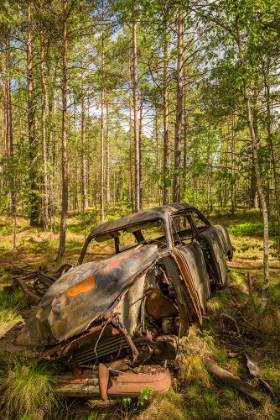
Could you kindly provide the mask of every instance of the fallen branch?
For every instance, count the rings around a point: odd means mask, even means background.
[[[221,368],[213,362],[207,359],[206,364],[210,372],[222,382],[237,389],[239,392],[247,396],[253,404],[263,405],[269,400],[269,396],[251,386],[244,381],[236,377],[229,372]]]
[[[261,377],[260,371],[257,363],[253,356],[252,356],[245,354],[245,356],[247,360],[247,366],[251,375],[258,378],[260,383],[268,392],[273,399],[274,401],[278,401],[278,399],[272,387],[263,379]]]
[[[221,312],[219,320],[220,324],[220,327],[222,331],[223,334],[224,332],[224,319],[226,319],[230,320],[233,325],[234,323],[234,325],[239,338],[241,336],[240,331],[240,330],[235,319],[231,316],[227,314]]]

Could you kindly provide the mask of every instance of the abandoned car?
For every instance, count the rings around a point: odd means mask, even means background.
[[[143,211],[97,226],[88,236],[82,249],[77,266],[69,269],[58,278],[47,277],[48,287],[42,298],[27,290],[27,285],[20,282],[31,298],[40,300],[17,339],[18,345],[31,346],[45,346],[41,357],[61,360],[71,367],[71,373],[60,382],[58,391],[67,396],[90,397],[100,396],[104,400],[117,396],[138,396],[144,388],[145,384],[151,386],[154,394],[165,392],[171,384],[171,376],[166,365],[166,360],[175,359],[180,338],[187,334],[190,324],[195,320],[201,324],[203,316],[206,312],[206,301],[211,295],[211,288],[225,285],[228,275],[226,259],[232,260],[233,250],[228,233],[222,225],[212,225],[198,209],[189,204],[171,204]]]

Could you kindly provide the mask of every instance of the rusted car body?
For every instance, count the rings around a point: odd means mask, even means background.
[[[187,334],[190,324],[195,320],[201,324],[203,316],[206,312],[206,301],[211,297],[211,288],[222,286],[226,283],[228,274],[226,259],[232,260],[233,249],[226,229],[220,225],[212,226],[199,210],[188,204],[170,204],[133,214],[98,226],[89,234],[82,249],[77,266],[70,269],[51,284],[28,320],[17,340],[19,345],[45,346],[42,356],[51,359],[59,358],[71,366],[72,375],[64,378],[58,387],[58,391],[69,396],[99,396],[104,399],[114,396],[138,396],[146,383],[151,386],[155,394],[166,391],[171,383],[171,377],[166,365],[166,360],[175,359],[180,337]]]

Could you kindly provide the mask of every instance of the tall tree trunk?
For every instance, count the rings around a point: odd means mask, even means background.
[[[31,25],[31,0],[28,0],[27,5],[27,37],[26,41],[27,53],[27,82],[28,96],[27,111],[28,127],[29,149],[30,168],[29,172],[30,186],[30,226],[38,226],[41,222],[41,202],[38,192],[38,187],[39,183],[37,167],[38,154],[38,150],[35,131],[35,110],[33,72],[33,61]]]
[[[143,103],[142,96],[140,93],[139,104],[139,152],[139,174],[140,194],[139,193],[140,200],[140,209],[142,208],[143,202],[142,204],[143,190],[143,180],[142,175],[143,171],[142,152],[142,146],[141,148],[142,143],[143,123]]]
[[[235,127],[235,116],[234,112],[232,116],[231,131],[231,164],[232,162],[231,171],[231,175],[232,179],[231,186],[231,214],[234,215],[236,206],[236,183],[235,179],[236,169],[236,148]]]
[[[60,239],[58,253],[56,261],[61,261],[63,257],[65,252],[66,232],[66,226],[68,211],[68,166],[67,143],[67,63],[68,35],[67,31],[68,17],[68,0],[63,0],[63,22],[62,45],[62,152],[61,150],[62,156],[61,166],[62,174],[62,207],[61,211],[60,234]]]
[[[85,211],[88,207],[87,186],[87,178],[86,155],[86,140],[85,119],[86,121],[85,114],[85,95],[84,76],[84,72],[82,69],[81,80],[81,84],[82,84],[81,88],[82,92],[81,105],[81,143],[82,147],[81,152],[81,185],[82,207],[82,213],[84,217]]]
[[[4,93],[4,97],[5,129],[5,135],[4,139],[5,149],[5,157],[15,165],[14,146],[14,133],[13,120],[12,97],[12,84],[10,76],[8,72],[7,80],[3,83]],[[10,175],[11,180],[9,185],[11,201],[11,206],[10,210],[13,218],[13,241],[12,250],[15,251],[16,249],[17,225],[17,206],[18,170],[12,167],[12,172]],[[4,54],[4,70],[10,67],[10,34],[6,33],[6,50]]]
[[[2,134],[4,142],[3,143],[3,154],[5,158],[4,165],[4,173],[8,172],[8,163],[10,159],[11,153],[11,146],[10,135],[12,126],[11,115],[12,117],[11,108],[10,81],[8,76],[5,77],[7,69],[9,66],[10,42],[9,35],[7,32],[5,41],[3,43],[1,54],[1,60],[2,82],[2,90],[3,112],[3,134]],[[11,205],[12,207],[12,195],[13,185],[9,185],[6,176],[4,179],[4,187],[8,188],[9,192],[8,195],[11,200],[6,206],[7,215],[10,215],[12,212]]]
[[[105,95],[105,81],[104,68],[105,64],[104,57],[104,35],[103,18],[104,10],[103,8],[104,6],[102,1],[102,17],[101,50],[101,109],[100,126],[101,124],[100,131],[100,156],[101,154],[100,163],[100,219],[102,223],[104,220],[104,117]]]
[[[157,105],[157,100],[155,99],[154,107],[155,111],[155,117],[154,121],[155,127],[155,132],[156,152],[156,173],[159,174],[161,173],[160,151],[159,138],[159,130],[158,125],[159,127],[159,121]],[[160,179],[158,179],[157,186],[158,197],[157,201],[158,205],[160,205],[162,201],[162,197],[160,185]],[[153,191],[152,185],[150,185],[148,198],[153,196],[152,189]]]
[[[129,158],[130,168],[129,166],[130,181],[129,190],[131,205],[132,210],[134,210],[134,186],[135,184],[133,174],[133,131],[132,122],[133,118],[132,115],[133,111],[132,108],[132,104],[131,93],[129,96],[129,141],[130,151]],[[129,70],[129,92],[133,92],[133,88],[131,76],[131,64],[130,55],[128,60],[129,66],[128,65]]]
[[[259,163],[258,144],[259,140],[255,131],[252,118],[252,110],[249,95],[249,91],[247,79],[243,77],[244,100],[247,114],[247,118],[253,152],[253,162],[259,199],[261,206],[264,226],[263,233],[263,243],[264,253],[263,257],[264,267],[264,279],[262,297],[262,306],[265,307],[267,302],[268,296],[270,279],[269,266],[269,237],[268,214],[268,210],[266,200],[263,189],[261,177],[260,162]],[[238,19],[237,17],[236,26],[236,37],[240,63],[245,75],[246,73],[246,68],[241,37],[239,27]]]
[[[49,220],[48,208],[49,204],[48,179],[47,164],[47,156],[46,133],[46,114],[48,106],[48,99],[46,82],[45,77],[45,72],[44,68],[45,64],[45,60],[44,41],[43,34],[41,31],[40,38],[40,72],[41,84],[43,96],[41,114],[41,119],[42,141],[42,151],[43,173],[43,196],[42,217],[43,229],[48,230]]]
[[[164,47],[163,80],[164,91],[163,94],[163,124],[164,128],[163,151],[163,178],[164,182],[163,187],[163,204],[167,204],[169,200],[168,198],[169,188],[167,185],[167,178],[169,170],[169,126],[169,112],[168,89],[168,51],[167,28],[167,23],[165,18],[164,37]]]
[[[277,172],[277,163],[272,136],[272,120],[270,104],[271,104],[271,96],[269,78],[269,63],[266,70],[265,68],[264,71],[265,95],[266,102],[267,116],[267,134],[268,144],[270,152],[270,156],[274,183],[275,193],[276,212],[277,218],[277,225],[278,230],[277,235],[276,242],[278,250],[280,250],[280,204],[278,175]]]
[[[183,11],[181,7],[179,7],[178,12],[177,44],[177,73],[176,114],[175,131],[174,154],[174,165],[173,188],[173,202],[180,202],[180,177],[181,155],[181,140],[182,126],[183,104]]]
[[[185,194],[187,187],[187,155],[188,151],[187,140],[187,124],[188,126],[187,117],[186,97],[186,94],[184,97],[184,106],[183,115],[184,119],[183,130],[183,175],[183,188],[184,200],[185,198]]]
[[[106,106],[106,201],[107,205],[110,205],[111,200],[110,187],[110,146],[109,127],[109,106],[107,101]]]
[[[137,212],[141,209],[141,198],[140,193],[141,189],[140,182],[141,177],[140,172],[140,143],[139,138],[138,115],[138,85],[137,62],[137,24],[135,20],[133,22],[133,84],[133,99],[134,121],[134,140],[135,172],[135,206],[134,211]]]

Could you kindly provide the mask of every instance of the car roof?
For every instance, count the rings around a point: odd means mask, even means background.
[[[106,222],[94,228],[90,233],[88,237],[92,238],[102,233],[112,230],[116,230],[121,229],[127,226],[132,225],[139,223],[153,220],[157,218],[165,219],[169,217],[169,215],[175,212],[185,210],[193,210],[201,214],[196,207],[190,204],[186,203],[172,203],[174,204],[169,204],[152,208],[146,210],[142,210],[136,213],[129,215],[123,217],[118,219]]]

